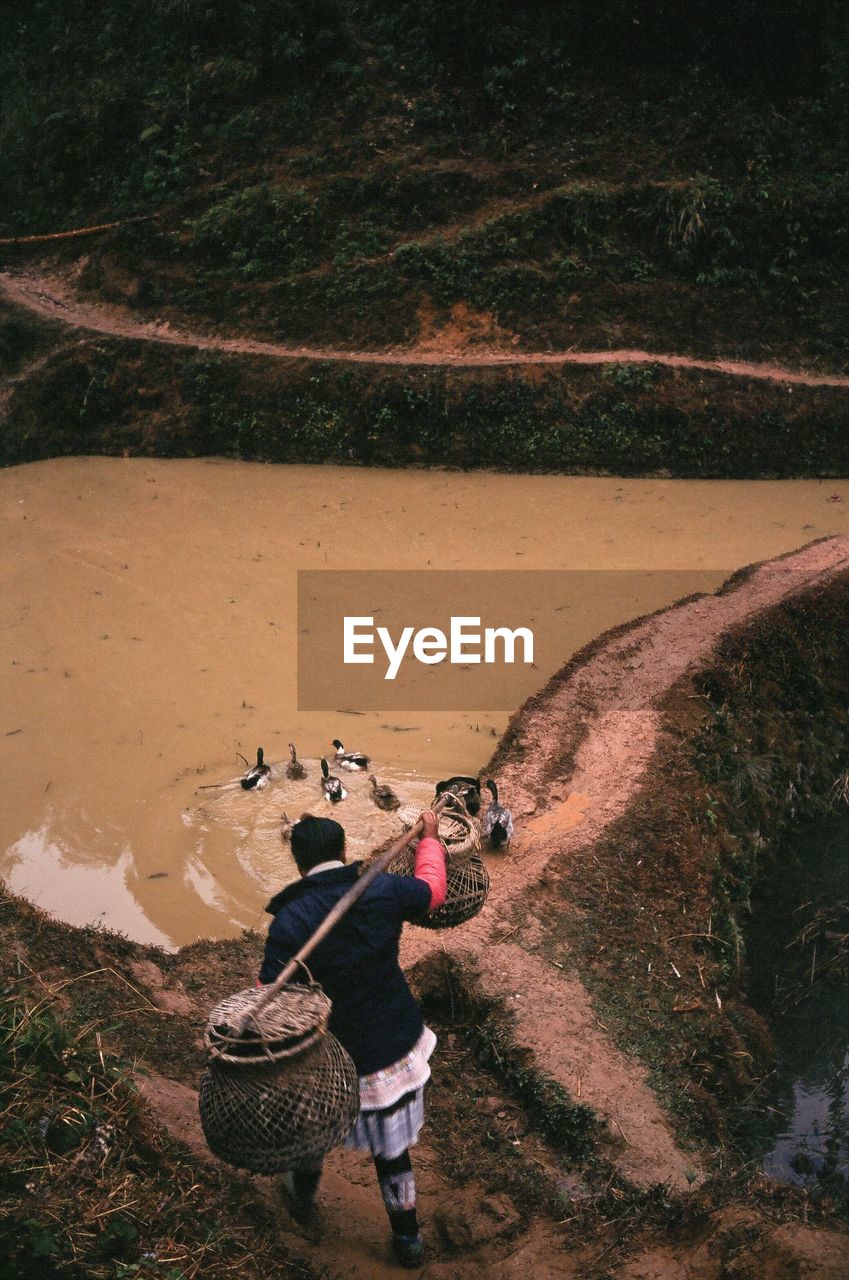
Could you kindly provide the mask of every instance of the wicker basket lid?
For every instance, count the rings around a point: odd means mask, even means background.
[[[256,1007],[267,998],[268,991],[261,987],[252,987],[229,996],[217,1005],[210,1014],[204,1036],[204,1042],[211,1058],[241,1065],[262,1064],[283,1059],[302,1052],[314,1044],[325,1031],[331,1011],[331,1003],[317,983],[286,984],[261,1010]]]
[[[439,838],[452,858],[476,851],[480,848],[480,838],[477,825],[465,811],[462,802],[458,802],[457,808],[453,810],[443,809],[438,813],[438,828]],[[421,817],[421,809],[412,805],[406,805],[397,810],[397,816],[405,830],[410,830]]]

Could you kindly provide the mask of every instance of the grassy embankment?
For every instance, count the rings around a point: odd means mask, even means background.
[[[3,895],[0,924],[4,958],[0,1021],[0,1219],[0,1275],[5,1280],[62,1277],[71,1280],[115,1280],[149,1276],[153,1280],[223,1279],[236,1273],[255,1280],[277,1273],[293,1280],[311,1280],[316,1272],[282,1246],[271,1209],[224,1168],[200,1161],[166,1134],[139,1093],[139,1075],[159,1067],[174,1079],[191,1079],[198,1055],[191,1021],[162,1012],[130,977],[128,961],[146,952],[116,935],[70,929]],[[234,967],[233,949],[220,943],[219,975]]]
[[[775,856],[782,835],[804,817],[841,803],[849,764],[846,637],[849,620],[849,579],[845,576],[773,609],[722,642],[709,668],[675,687],[662,704],[661,745],[649,778],[636,801],[580,866],[568,866],[527,905],[537,920],[549,921],[541,953],[577,963],[605,1023],[625,1048],[645,1061],[659,1095],[687,1132],[715,1144],[723,1168],[737,1168],[747,1155],[742,1137],[762,1113],[761,1101],[773,1054],[770,1031],[748,1002],[744,926],[754,885],[782,872]],[[839,969],[825,962],[840,940],[827,934],[827,921],[808,947],[820,941],[818,975],[825,981],[839,980]],[[564,896],[574,909],[561,910]]]
[[[636,347],[830,370],[846,368],[845,311],[837,266],[846,243],[844,22],[835,3],[736,6],[733,17],[710,5],[689,6],[686,21],[657,0],[603,5],[474,4],[321,3],[303,25],[297,4],[168,2],[91,7],[68,1],[10,7],[17,49],[4,68],[11,86],[1,123],[6,234],[31,233],[158,211],[159,218],[52,250],[45,265],[73,271],[82,291],[204,331],[374,349],[425,341],[439,348],[485,344],[515,351]],[[55,343],[55,355],[15,387],[8,408],[6,462],[76,451],[225,454],[281,460],[430,461],[527,469],[662,471],[685,475],[812,474],[846,471],[846,394],[625,366],[590,372],[440,372],[284,366],[93,340],[68,349],[59,330],[39,329],[19,315],[7,318],[1,349],[12,370]],[[34,250],[10,249],[9,266],[32,265]]]

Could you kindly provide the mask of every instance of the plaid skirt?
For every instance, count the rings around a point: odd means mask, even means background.
[[[360,1111],[354,1126],[343,1145],[349,1149],[367,1150],[386,1159],[393,1159],[416,1143],[424,1121],[424,1086],[430,1075],[429,1060],[437,1039],[430,1029],[425,1027],[418,1041],[404,1058],[388,1067],[360,1078]]]
[[[365,1111],[361,1110],[353,1129],[343,1143],[347,1149],[367,1150],[386,1159],[394,1159],[416,1143],[424,1121],[424,1087],[405,1096],[392,1106],[382,1110]]]

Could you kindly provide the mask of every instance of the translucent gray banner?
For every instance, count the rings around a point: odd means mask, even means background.
[[[575,571],[304,570],[298,572],[298,702],[300,711],[356,710],[510,710],[516,708],[581,647],[609,627],[656,610],[694,592],[715,590],[727,575],[727,570]]]

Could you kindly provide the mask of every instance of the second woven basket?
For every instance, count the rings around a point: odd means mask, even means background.
[[[440,929],[456,927],[477,915],[483,907],[490,888],[490,880],[487,870],[479,856],[480,841],[477,826],[459,802],[456,808],[439,814],[439,836],[448,853],[446,902],[442,906],[410,923],[429,929]],[[386,867],[387,873],[407,876],[414,875],[415,852],[408,846]],[[404,827],[411,827],[418,818],[420,811],[407,807],[400,810],[398,815]]]
[[[351,1057],[327,1028],[331,1004],[317,983],[289,983],[269,1001],[261,988],[249,988],[225,999],[211,1012],[204,1038],[210,1058],[198,1091],[201,1126],[211,1151],[228,1164],[260,1174],[273,1174],[313,1164],[349,1134],[359,1110],[358,1076]]]

